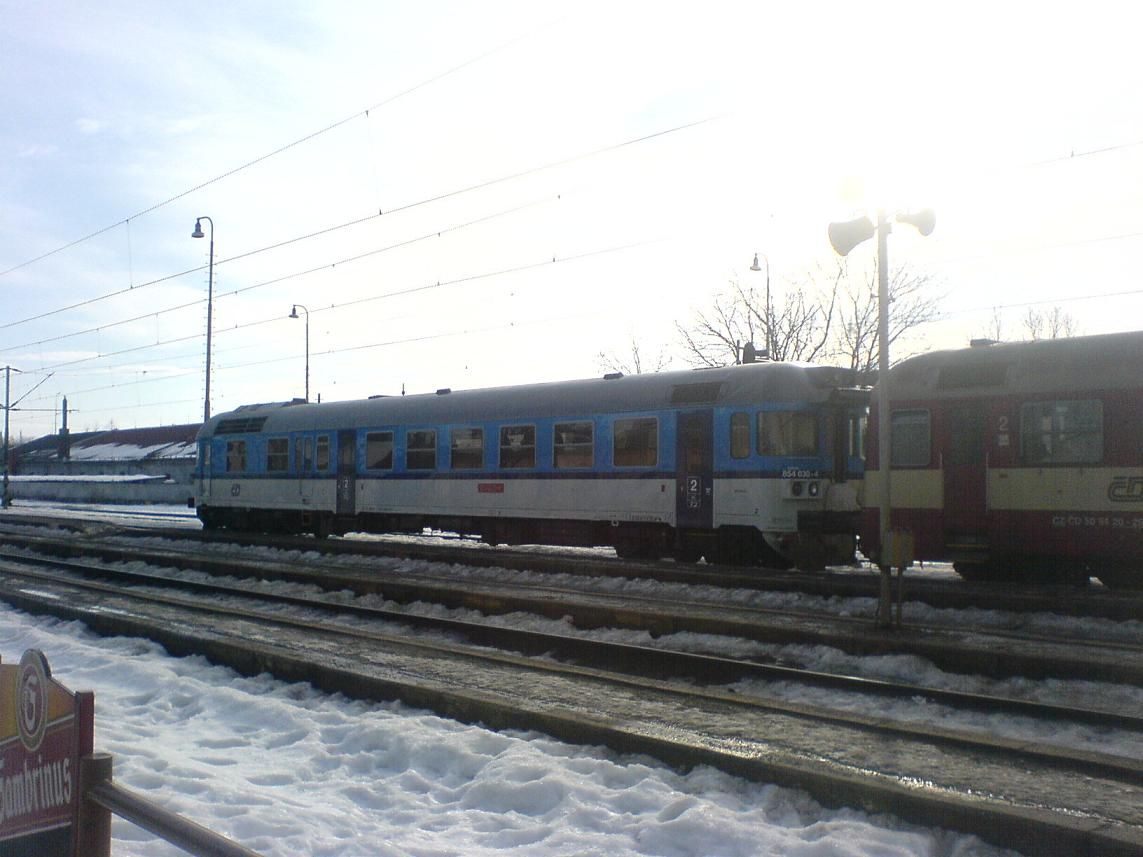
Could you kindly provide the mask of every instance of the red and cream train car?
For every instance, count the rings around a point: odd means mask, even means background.
[[[891,526],[913,533],[916,559],[952,561],[965,579],[1035,579],[1081,583],[1094,575],[1110,586],[1143,588],[1143,331],[1138,332],[1005,344],[974,344],[972,348],[924,354],[904,361],[889,372],[891,423]],[[878,413],[872,412],[862,517],[862,550],[874,560],[879,552],[879,502],[885,476],[876,449]]]

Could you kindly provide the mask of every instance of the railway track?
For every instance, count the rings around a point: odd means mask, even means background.
[[[397,582],[331,568],[283,568],[281,563],[197,557],[199,580],[180,579],[169,570],[127,569],[42,556],[9,556],[0,563],[0,596],[22,608],[74,617],[106,632],[150,635],[176,653],[198,653],[248,672],[268,670],[288,680],[304,679],[351,695],[401,699],[463,719],[546,731],[571,740],[601,742],[625,751],[650,752],[675,765],[713,764],[739,774],[809,788],[821,801],[884,809],[921,823],[959,827],[1008,845],[1014,824],[1028,853],[1079,853],[1095,844],[1099,853],[1130,853],[1143,845],[1143,761],[925,724],[894,722],[879,716],[743,693],[739,684],[755,681],[827,685],[834,691],[969,710],[1000,711],[1071,727],[1080,724],[1143,735],[1143,723],[1132,713],[1071,708],[799,671],[776,665],[526,630],[358,604],[379,590],[388,598]],[[453,596],[438,582],[402,583],[447,604],[462,590],[487,612],[522,607],[505,593],[453,582]],[[630,625],[649,627],[664,621],[661,608],[628,596],[625,616]],[[567,591],[539,595],[534,588],[522,598],[548,614],[570,607]],[[285,593],[250,582],[252,577],[285,580],[313,591]],[[355,597],[323,591],[349,587]],[[1043,806],[1043,796],[1052,795],[1057,805]],[[131,555],[120,546],[117,562]],[[412,588],[396,600],[414,598]]]
[[[138,540],[27,535],[7,535],[7,544],[62,557],[97,557],[105,562],[141,562],[199,572],[302,583],[364,595],[380,593],[398,603],[427,602],[490,614],[524,612],[559,620],[568,617],[578,629],[623,628],[658,636],[685,632],[732,637],[773,645],[827,645],[856,656],[906,654],[924,657],[946,671],[974,673],[996,677],[1088,678],[1095,674],[1104,679],[1143,685],[1143,647],[1131,631],[1124,640],[1051,636],[988,626],[973,626],[955,614],[942,625],[915,625],[895,634],[873,633],[867,619],[784,603],[779,608],[746,604],[720,596],[698,598],[683,586],[664,595],[626,581],[618,593],[605,586],[596,590],[546,574],[528,574],[505,581],[462,573],[454,567],[435,569],[427,563],[415,568],[357,558],[341,566],[323,562],[316,572],[314,560],[275,551],[272,558],[233,558],[230,551],[208,550],[200,541],[142,542]]]
[[[0,527],[11,524],[40,526],[47,529],[63,527],[84,533],[87,526],[100,533],[112,531],[189,542],[232,546],[237,549],[256,546],[312,552],[331,557],[392,557],[432,562],[555,573],[588,578],[643,579],[732,590],[782,592],[828,597],[877,598],[880,584],[878,574],[868,569],[833,569],[819,573],[765,569],[618,560],[599,551],[538,551],[504,546],[492,549],[473,540],[458,537],[420,541],[415,538],[346,538],[323,540],[294,536],[289,537],[164,527],[161,519],[139,526],[86,523],[81,519],[19,514],[0,517]],[[927,579],[922,568],[906,574],[904,599],[938,609],[980,609],[1015,613],[1048,613],[1068,617],[1104,618],[1113,621],[1128,621],[1143,618],[1143,592],[1110,591],[1094,582],[1089,588],[968,583],[957,579]]]

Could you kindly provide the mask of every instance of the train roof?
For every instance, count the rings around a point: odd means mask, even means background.
[[[977,343],[966,349],[936,351],[910,358],[895,366],[890,373],[890,397],[897,400],[955,398],[1016,393],[1041,393],[1128,389],[1138,389],[1143,380],[1143,331],[1012,343]]]
[[[853,388],[854,372],[845,368],[766,362],[731,367],[625,376],[617,374],[600,378],[459,391],[443,390],[428,394],[375,397],[363,400],[315,404],[300,401],[248,405],[212,417],[203,427],[198,437],[254,432],[274,433],[311,430],[317,427],[357,428],[392,425],[441,424],[501,420],[586,417],[601,413],[637,413],[673,407],[755,404],[764,401],[791,403],[828,400],[835,390]]]

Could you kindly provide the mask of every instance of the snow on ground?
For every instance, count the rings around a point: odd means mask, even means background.
[[[474,610],[423,603],[401,604],[375,594],[359,596],[348,590],[329,592],[312,585],[218,577],[195,571],[157,568],[141,562],[111,564],[115,569],[205,583],[222,583],[253,591],[321,600],[331,603],[610,642],[782,664],[812,671],[913,684],[922,687],[1023,699],[1048,704],[1071,705],[1133,715],[1143,708],[1143,688],[1092,680],[1033,680],[1021,678],[994,679],[944,671],[925,658],[913,655],[856,656],[831,647],[772,643],[689,632],[652,636],[648,631],[612,628],[580,630],[568,618],[550,619],[528,613],[486,615]],[[1057,722],[985,712],[963,711],[922,699],[892,700],[882,696],[818,688],[796,682],[749,679],[729,686],[737,694],[854,712],[912,723],[926,723],[990,735],[1039,742],[1085,751],[1143,759],[1143,735],[1104,727],[1077,725],[1062,728]],[[448,633],[410,629],[398,623],[346,615],[335,620],[350,627],[420,639],[451,640]],[[279,605],[277,612],[309,620],[333,622],[327,612]],[[219,608],[248,606],[246,598],[211,596]],[[411,561],[382,559],[376,562],[405,565]],[[658,586],[674,589],[672,583]]]
[[[541,812],[529,813],[501,794],[502,808],[510,814],[528,816],[533,820],[511,828],[531,831],[515,844],[520,853],[713,854],[795,853],[816,854],[896,854],[897,840],[861,840],[853,851],[854,843],[833,842],[832,814],[805,815],[799,798],[787,792],[776,798],[766,790],[709,772],[700,776],[724,782],[717,797],[696,797],[694,782],[699,773],[684,778],[659,770],[654,776],[657,789],[669,789],[675,800],[695,801],[688,822],[702,817],[712,821],[709,829],[699,825],[697,833],[687,828],[688,837],[664,837],[661,846],[652,838],[632,833],[640,825],[658,825],[661,819],[628,818],[628,797],[613,796],[606,790],[593,799],[601,808],[585,815],[583,793],[594,786],[582,782],[582,776],[594,777],[610,765],[628,772],[638,762],[590,753],[591,762],[553,763],[549,757],[584,759],[575,748],[549,749],[558,745],[538,736],[504,736],[506,758],[486,761],[490,771],[505,767],[513,789],[521,795],[526,791],[558,791],[560,796]],[[581,632],[568,621],[550,620],[524,613],[485,617],[475,611],[420,604],[399,605],[375,595],[357,597],[348,592],[319,593],[316,587],[266,582],[258,588],[374,607],[474,621],[644,645],[764,660],[826,672],[905,681],[928,687],[975,692],[1134,713],[1143,707],[1143,689],[1094,681],[1031,681],[1020,679],[997,680],[944,672],[925,660],[914,656],[857,657],[826,647],[774,645],[688,633],[668,635],[653,640],[646,632],[613,629]],[[938,723],[947,728],[964,729],[1143,759],[1143,743],[1137,735],[1079,725],[1062,731],[1058,725],[1002,715],[956,711],[922,700],[890,701],[880,697],[848,694],[790,683],[749,680],[734,684],[736,693],[861,712],[918,723]],[[631,594],[668,599],[707,600],[766,608],[822,611],[842,616],[872,616],[872,599],[827,597],[787,593],[765,593],[749,590],[729,592],[722,589],[626,579],[587,579],[571,575],[557,576],[502,569],[449,565],[418,560],[340,558],[324,557],[321,561],[334,566],[384,568],[391,573],[439,575],[453,580],[462,576],[477,581],[565,586],[569,589]],[[1048,614],[1019,615],[993,610],[939,610],[915,603],[907,606],[911,620],[959,628],[971,625],[1002,628],[1018,626],[1025,630],[1036,629],[1047,635],[1117,639],[1136,642],[1143,636],[1143,623],[1061,617]],[[463,809],[449,806],[438,786],[425,786],[421,794],[434,806],[428,825],[441,824],[441,814],[456,813],[466,817],[461,827],[465,847],[453,848],[439,837],[422,849],[420,840],[399,839],[400,845],[392,850],[313,850],[314,854],[421,854],[480,853],[480,848],[508,848],[512,837],[502,820],[481,825]],[[282,693],[308,711],[321,700],[338,709],[353,709],[371,723],[386,716],[413,735],[430,723],[449,733],[447,739],[425,739],[428,747],[441,740],[451,748],[471,734],[468,729],[396,706],[360,706],[293,689],[263,690],[258,683],[231,677],[226,684],[252,695],[264,694],[277,700]],[[718,837],[699,846],[703,833],[728,825],[758,823],[751,813],[761,812],[767,831],[774,825],[773,813],[780,804],[782,814],[793,805],[796,831],[783,829],[773,838],[764,837],[750,847],[742,849],[735,833],[726,843]],[[609,821],[605,834],[595,827],[583,832],[582,848],[542,830],[546,823],[552,830],[571,825],[582,816],[594,818],[600,813]],[[992,853],[967,840],[934,836],[916,853],[951,854]],[[314,750],[310,742],[288,738],[251,739],[223,738],[246,751],[277,742],[302,751],[341,756],[339,747]],[[282,562],[313,561],[319,557],[315,553],[262,548],[245,548],[243,555]],[[382,765],[380,777],[392,788],[403,789],[403,783],[424,775],[418,767],[416,777],[406,768],[394,773]],[[555,781],[546,775],[529,780],[514,772],[515,764],[538,769],[553,765]],[[465,792],[485,793],[495,789],[484,779],[484,768],[473,774]],[[809,828],[828,831],[823,841],[833,843],[821,852],[810,847]],[[257,732],[253,727],[220,722],[215,728],[225,734]],[[443,763],[432,760],[433,769],[455,781],[456,773]],[[178,785],[170,786],[159,776],[160,789],[186,800]],[[200,580],[205,574],[167,570],[163,574]],[[365,786],[340,784],[335,788],[354,795]],[[290,710],[284,720],[290,722],[310,716]],[[477,835],[494,828],[505,840]],[[125,567],[136,570],[157,571],[137,562]],[[234,546],[220,545],[214,549],[233,555]],[[291,788],[296,788],[302,779],[286,777]],[[160,696],[157,692],[144,700],[144,708]],[[841,815],[847,825],[862,817]],[[372,620],[342,619],[358,626]],[[408,762],[411,752],[405,743],[402,752]],[[139,507],[137,514],[154,511],[153,507]],[[109,507],[108,514],[131,511]],[[2,653],[9,658],[17,657],[21,651]],[[84,689],[79,683],[64,681],[75,689]],[[272,785],[276,775],[267,774],[266,783]],[[610,553],[597,548],[584,553]],[[133,749],[137,744],[125,739],[125,745]],[[368,769],[369,763],[359,762],[354,765]],[[620,799],[619,809],[608,802]],[[594,844],[598,834],[605,845]],[[218,760],[200,763],[222,765]],[[722,790],[736,796],[732,801]],[[520,782],[536,783],[525,788]],[[407,629],[396,633],[415,634]],[[455,545],[456,539],[442,538]],[[487,549],[474,543],[475,550]],[[115,694],[123,692],[113,684]],[[196,766],[187,762],[188,771]],[[423,637],[429,632],[414,632]]]
[[[96,749],[114,754],[116,782],[270,857],[335,857],[523,854],[540,856],[580,854],[685,857],[755,855],[905,857],[997,857],[1015,854],[952,832],[914,828],[890,818],[848,810],[825,810],[799,791],[746,782],[706,768],[680,775],[644,758],[622,757],[601,749],[564,744],[537,733],[495,732],[456,723],[400,704],[364,704],[262,676],[247,679],[199,658],[170,658],[157,645],[140,639],[96,637],[77,623],[29,616],[0,604],[0,656],[12,663],[29,647],[44,650],[56,678],[71,689],[96,691]],[[171,857],[183,853],[118,818],[113,827],[115,857]]]

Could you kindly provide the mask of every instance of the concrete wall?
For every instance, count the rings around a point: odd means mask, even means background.
[[[164,504],[185,506],[192,495],[192,485],[188,479],[181,482],[169,481],[84,481],[80,479],[71,479],[64,481],[37,480],[33,477],[12,478],[8,491],[15,502],[21,499],[64,502],[126,504]]]
[[[134,459],[86,461],[80,460],[35,462],[34,464],[22,464],[14,472],[30,476],[38,475],[80,476],[91,475],[119,475],[162,476],[177,481],[189,481],[195,465],[195,459],[172,459]]]

